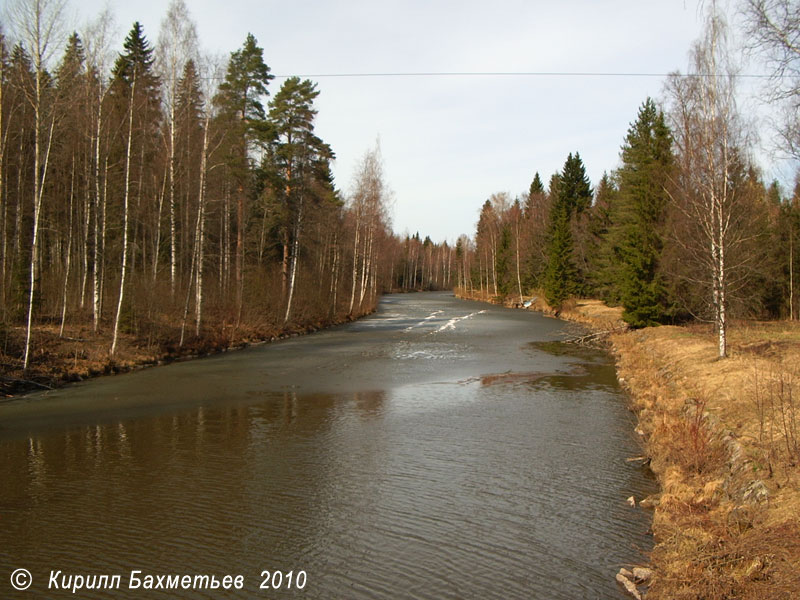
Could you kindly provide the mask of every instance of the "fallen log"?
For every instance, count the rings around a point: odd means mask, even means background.
[[[573,337],[565,339],[565,343],[569,343],[589,346],[593,344],[596,344],[601,340],[616,332],[627,330],[628,326],[622,326],[614,328]]]

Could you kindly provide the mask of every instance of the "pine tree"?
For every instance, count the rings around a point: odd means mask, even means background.
[[[622,148],[622,165],[618,172],[619,192],[614,217],[615,225],[613,233],[617,293],[624,309],[623,318],[634,327],[656,325],[668,318],[669,310],[667,294],[659,268],[660,256],[663,248],[662,231],[667,195],[666,188],[673,162],[670,133],[663,116],[649,97],[640,108],[636,122],[630,126]]]
[[[229,134],[230,148],[227,165],[234,179],[237,219],[235,273],[237,296],[237,305],[240,313],[242,306],[244,249],[245,232],[248,220],[246,198],[255,192],[251,155],[251,151],[267,138],[268,126],[262,98],[268,95],[267,86],[274,77],[263,59],[263,49],[258,46],[256,38],[249,32],[242,48],[232,53],[228,65],[224,82],[220,84],[215,101],[220,108]]]
[[[242,47],[231,54],[224,80],[214,101],[231,120],[230,124],[234,129],[232,133],[238,144],[238,168],[247,171],[249,167],[249,151],[266,136],[266,113],[262,99],[269,95],[268,88],[269,82],[274,78],[263,57],[263,49],[259,47],[256,38],[249,32]]]
[[[281,212],[285,219],[283,226],[283,271],[286,306],[285,322],[289,320],[296,277],[301,234],[305,215],[309,203],[320,200],[318,193],[320,183],[325,188],[329,162],[334,156],[331,148],[314,133],[314,121],[317,111],[312,104],[319,94],[315,84],[308,80],[291,77],[286,80],[270,104],[269,120],[272,137],[270,144],[275,172],[273,178],[277,183],[276,197],[282,200]]]

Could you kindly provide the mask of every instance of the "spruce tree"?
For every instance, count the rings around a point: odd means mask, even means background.
[[[592,192],[591,186],[578,152],[568,156],[561,174],[551,179],[551,188],[554,195],[550,216],[548,259],[544,280],[545,295],[549,304],[558,310],[567,298],[581,292],[582,284],[581,278],[575,263],[572,229],[573,218],[591,206]]]
[[[609,173],[604,173],[596,188],[594,202],[591,209],[588,232],[587,251],[589,267],[587,284],[592,295],[600,298],[609,304],[618,305],[620,301],[615,283],[616,279],[613,252],[609,241],[610,237],[609,233],[613,226],[612,218],[618,192],[614,178]]]
[[[117,85],[114,92],[122,95],[127,99],[127,94],[131,87],[135,76],[136,80],[137,97],[140,93],[152,104],[158,105],[160,101],[160,81],[153,68],[155,60],[152,46],[144,34],[142,25],[137,21],[133,25],[123,45],[124,51],[118,57],[112,70],[112,79]]]
[[[537,171],[530,186],[528,196],[525,207],[524,216],[529,219],[535,212],[537,200],[541,198],[546,194],[539,174]]]
[[[615,285],[618,296],[624,309],[623,318],[634,327],[650,326],[663,322],[668,318],[669,306],[666,289],[659,268],[663,246],[662,231],[667,195],[666,188],[673,162],[671,136],[663,115],[649,97],[640,108],[637,119],[630,127],[622,147],[622,165],[618,172],[619,190],[617,205],[614,214],[615,227],[611,235],[614,243]]]
[[[574,263],[570,213],[569,208],[563,201],[560,200],[554,203],[551,213],[548,253],[548,260],[544,275],[544,289],[547,302],[558,311],[566,299],[577,292],[577,270]]]

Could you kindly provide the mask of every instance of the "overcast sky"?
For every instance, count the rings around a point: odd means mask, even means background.
[[[338,154],[334,169],[338,188],[349,191],[355,164],[379,138],[387,183],[394,193],[393,226],[397,233],[409,232],[454,241],[460,233],[473,234],[481,204],[494,192],[523,193],[538,170],[546,184],[551,174],[561,168],[569,152],[580,152],[593,184],[618,165],[620,144],[645,97],[661,98],[663,77],[613,76],[428,76],[322,77],[318,74],[366,73],[473,72],[665,73],[686,68],[688,50],[703,28],[695,0],[449,0],[378,1],[374,0],[305,1],[301,0],[185,0],[197,25],[203,51],[228,54],[241,47],[248,31],[255,35],[274,74],[309,76],[319,85],[317,132]],[[109,0],[117,23],[119,47],[135,19],[140,21],[150,42],[156,43],[167,3],[163,0]],[[78,23],[99,14],[103,0],[72,0]],[[277,78],[270,86],[274,95],[283,80]]]

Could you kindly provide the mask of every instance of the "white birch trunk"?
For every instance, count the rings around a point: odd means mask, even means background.
[[[173,92],[173,97],[170,103],[169,142],[169,204],[170,226],[170,292],[174,297],[175,289],[177,266],[176,231],[176,218],[175,214],[176,208],[175,195],[175,100]],[[159,201],[159,218],[160,220],[161,203]],[[156,255],[155,262],[157,263],[158,246],[156,249]],[[173,70],[173,77],[176,75]],[[160,226],[158,229],[160,233]]]
[[[155,239],[153,243],[152,278],[154,286],[157,282],[158,268],[158,263],[160,251],[161,237],[161,218],[163,210],[163,204],[165,193],[165,189],[167,182],[168,173],[166,173],[162,184],[162,188],[158,198],[157,210],[155,224]],[[174,283],[171,290],[174,295]]]
[[[303,199],[301,195],[298,204],[298,212],[295,223],[294,230],[294,238],[292,242],[292,250],[289,282],[287,304],[284,320],[284,324],[289,321],[292,305],[295,287],[298,261],[299,247],[299,241],[303,215]]]
[[[519,300],[521,305],[523,301],[523,295],[521,283],[520,266],[519,235],[519,223],[517,218],[516,223],[515,248],[516,246],[516,274],[518,286]]]
[[[203,278],[205,227],[205,207],[207,187],[207,160],[208,154],[210,118],[208,114],[206,115],[203,140],[203,148],[201,158],[199,195],[198,206],[198,228],[196,232],[197,254],[197,265],[195,311],[195,335],[199,337],[201,329],[203,300]]]
[[[359,260],[358,255],[359,241],[360,219],[357,211],[356,215],[354,239],[353,261],[352,278],[352,285],[350,303],[348,311],[348,315],[352,315],[355,301],[356,290],[358,271],[358,264]]]
[[[102,121],[102,97],[99,97],[97,123],[94,142],[94,169],[95,189],[94,226],[93,230],[94,236],[92,283],[93,295],[92,305],[93,315],[93,331],[97,332],[99,324],[100,312],[100,279],[102,255],[101,242],[101,205],[100,152],[100,144]]]
[[[69,203],[68,237],[66,253],[64,283],[63,287],[61,320],[59,333],[59,337],[63,337],[66,315],[68,291],[68,286],[70,274],[72,245],[73,237],[73,213],[74,191],[75,175],[74,171],[75,167],[75,161],[73,156],[70,194]]]
[[[110,356],[114,355],[117,347],[120,319],[122,311],[127,270],[128,246],[129,197],[130,185],[130,164],[133,126],[134,104],[136,81],[136,69],[134,69],[133,79],[130,92],[129,125],[126,155],[124,186],[123,215],[123,238],[120,282],[118,300],[114,324],[112,344],[110,350]]]
[[[339,265],[338,231],[338,227],[334,231],[333,250],[332,248],[333,256],[332,274],[331,283],[331,297],[332,297],[330,313],[332,317],[336,314],[336,310],[338,291]]]
[[[38,259],[38,249],[39,229],[44,188],[55,121],[55,114],[51,121],[46,153],[40,180],[39,175],[41,157],[40,116],[40,101],[37,101],[35,113],[36,128],[35,137],[34,217],[32,246],[30,266],[29,293],[26,326],[26,337],[23,362],[23,372],[27,371],[30,360],[30,345],[32,325],[32,316],[34,303],[36,270]],[[37,89],[37,97],[41,99],[41,69],[37,69],[36,85]]]

